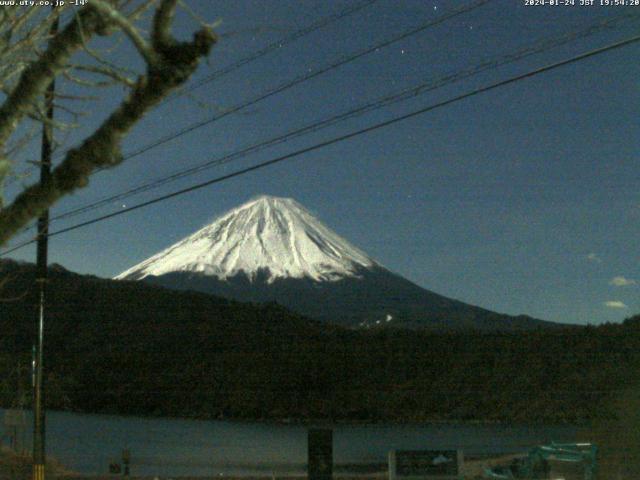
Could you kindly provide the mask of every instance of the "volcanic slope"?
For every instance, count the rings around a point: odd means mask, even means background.
[[[353,327],[371,327],[392,326],[404,328],[424,328],[440,330],[519,330],[556,325],[523,315],[515,317],[497,313],[431,292],[388,270],[323,224],[295,200],[268,196],[261,196],[233,209],[193,234],[115,277],[119,280],[141,280],[175,289],[201,291],[242,301],[259,302],[276,302],[299,313],[320,320]]]

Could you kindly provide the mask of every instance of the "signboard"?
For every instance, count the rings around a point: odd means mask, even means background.
[[[310,429],[308,432],[308,480],[331,480],[333,468],[333,437],[331,429]]]
[[[389,480],[396,480],[421,479],[455,479],[460,478],[462,469],[463,459],[462,452],[458,450],[412,450],[398,451],[392,450],[389,455]]]

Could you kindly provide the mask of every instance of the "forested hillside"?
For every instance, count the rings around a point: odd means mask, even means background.
[[[609,398],[635,381],[640,363],[640,316],[621,324],[500,334],[460,333],[434,333],[387,329],[360,331],[332,327],[304,319],[276,305],[241,304],[198,293],[176,292],[135,282],[118,282],[73,274],[53,268],[46,333],[45,364],[49,407],[80,411],[215,418],[377,421],[431,421],[442,420],[530,422],[577,422],[615,414],[607,407]],[[29,365],[35,318],[35,294],[29,287],[33,272],[31,266],[2,261],[0,275],[8,280],[2,289],[0,313],[0,404],[8,407],[16,400],[18,377],[27,392],[30,381]]]

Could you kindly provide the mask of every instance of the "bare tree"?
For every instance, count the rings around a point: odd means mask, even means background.
[[[116,83],[124,87],[121,101],[101,123],[65,154],[53,171],[49,183],[27,186],[7,205],[0,204],[0,246],[4,244],[31,221],[64,196],[87,185],[90,175],[97,170],[115,166],[123,160],[121,148],[122,141],[138,121],[173,90],[179,87],[193,74],[201,60],[207,56],[216,39],[211,27],[201,23],[190,41],[180,41],[171,34],[178,0],[91,0],[83,7],[57,8],[51,11],[45,7],[17,7],[0,9],[0,87],[5,95],[0,110],[0,188],[16,167],[19,148],[28,140],[30,133],[28,126],[47,121],[42,96],[53,79],[62,78],[91,90]],[[91,47],[95,37],[118,38],[126,48],[135,49],[142,60],[137,70],[129,66],[116,66],[105,53]],[[50,26],[58,18],[61,25],[57,34],[50,34]],[[55,100],[63,109],[62,100],[79,100],[59,93]],[[69,124],[55,123],[57,129],[68,128]],[[78,112],[67,109],[73,116]]]

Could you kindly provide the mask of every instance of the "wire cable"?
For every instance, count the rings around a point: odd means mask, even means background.
[[[347,8],[336,14],[328,16],[310,25],[295,32],[288,36],[274,42],[255,52],[227,66],[215,71],[203,78],[191,84],[188,88],[177,93],[163,102],[163,104],[168,102],[172,99],[197,89],[206,84],[214,81],[249,63],[250,63],[303,37],[367,7],[379,0],[367,0]]]
[[[251,99],[235,106],[219,114],[214,115],[206,119],[196,122],[181,129],[166,135],[125,155],[123,161],[133,158],[194,131],[254,105],[260,102],[319,76],[329,72],[379,50],[441,24],[451,19],[479,8],[494,0],[476,0],[456,9],[451,10],[441,15],[436,18],[395,36],[342,58],[316,70],[286,82],[274,88],[262,93]],[[107,168],[99,168],[95,173],[109,169]]]
[[[97,209],[112,202],[125,199],[137,194],[151,190],[188,176],[196,174],[206,169],[222,165],[269,147],[324,128],[386,106],[418,96],[444,86],[452,84],[489,70],[497,68],[522,59],[568,43],[579,38],[583,38],[596,33],[620,21],[640,16],[637,14],[632,16],[624,15],[595,23],[586,28],[552,39],[546,40],[534,46],[527,47],[516,52],[489,60],[485,60],[470,68],[445,75],[437,79],[426,82],[419,85],[404,89],[342,113],[288,132],[264,141],[253,144],[240,150],[186,169],[180,169],[167,176],[161,177],[153,181],[144,183],[123,192],[103,198],[87,205],[67,211],[52,217],[51,221],[68,218]]]
[[[358,130],[353,131],[272,159],[219,177],[214,178],[124,209],[107,214],[49,233],[48,237],[57,236],[125,214],[172,198],[261,169],[347,140],[368,133],[378,130],[452,104],[541,74],[574,63],[617,49],[627,46],[640,41],[640,35],[638,35],[546,66],[491,84],[451,98]],[[35,242],[35,240],[31,240],[4,252],[0,253],[0,258],[18,249]]]
[[[259,59],[276,50],[284,47],[320,29],[338,21],[363,9],[375,3],[380,0],[366,0],[348,7],[337,13],[323,18],[276,41],[271,43],[259,50],[244,57],[239,60],[217,70],[196,82],[164,99],[158,106],[168,103],[178,97],[183,96],[236,70],[243,66]],[[10,185],[20,176],[27,175],[36,169],[32,168],[22,172],[5,184]],[[64,154],[55,156],[54,160],[61,158]]]
[[[340,67],[381,49],[441,24],[451,19],[479,8],[494,0],[477,0],[444,13],[436,18],[395,36],[375,44],[360,51],[342,58],[328,65],[284,83],[277,87],[261,94],[224,112],[187,126],[182,129],[162,137],[151,143],[124,155],[122,162],[147,152],[159,146],[242,110],[270,97],[283,92],[297,85]],[[110,169],[108,166],[95,169],[94,174]]]

